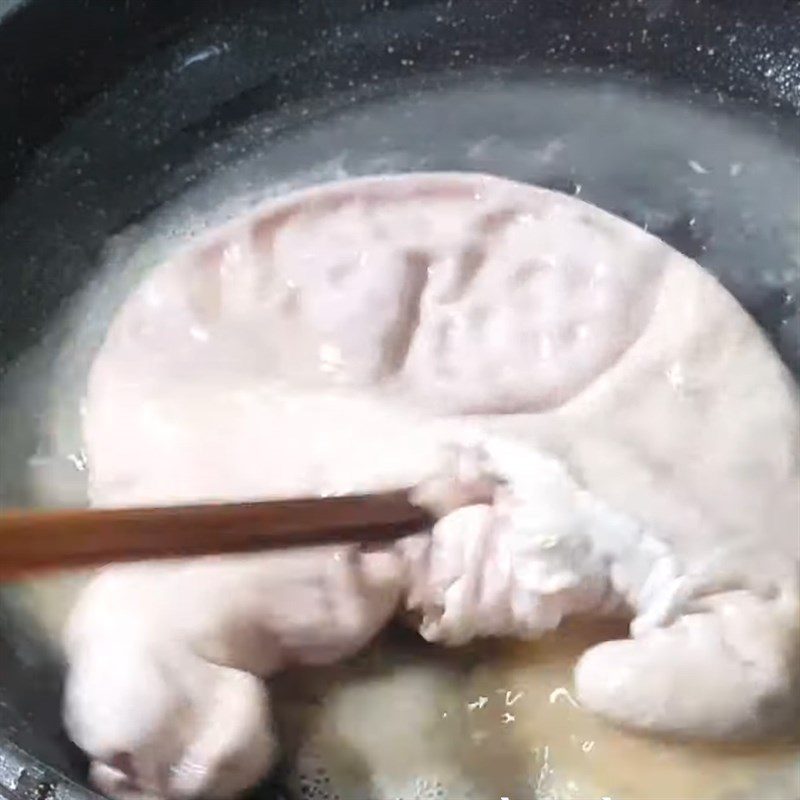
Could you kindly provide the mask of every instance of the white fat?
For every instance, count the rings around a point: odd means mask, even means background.
[[[435,525],[427,548],[415,541],[406,546],[415,568],[407,606],[423,614],[420,629],[426,639],[456,645],[484,636],[538,637],[570,615],[615,613],[625,606],[636,611],[632,626],[638,632],[665,622],[681,576],[677,559],[666,543],[623,514],[615,511],[576,483],[563,464],[551,456],[511,440],[488,438],[481,442],[473,432],[465,444],[450,442],[440,471],[415,490],[419,500],[432,509],[442,509],[457,496],[460,507],[449,512]]]

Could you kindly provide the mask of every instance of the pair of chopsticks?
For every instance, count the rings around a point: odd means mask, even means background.
[[[373,543],[388,542],[427,528],[432,521],[428,513],[411,503],[406,490],[369,495],[205,505],[97,510],[64,510],[44,512],[10,511],[0,513],[0,581],[16,580],[46,571],[94,566],[115,562],[250,552],[341,543]]]

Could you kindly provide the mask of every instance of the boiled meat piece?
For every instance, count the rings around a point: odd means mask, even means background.
[[[114,798],[145,794],[160,797],[229,797],[254,785],[268,770],[277,755],[268,693],[260,678],[290,665],[331,663],[353,654],[363,647],[393,614],[399,602],[403,564],[392,551],[360,554],[350,547],[279,556],[206,559],[170,564],[120,566],[101,571],[79,599],[65,638],[70,667],[65,693],[65,721],[72,738],[93,758],[92,777],[97,787]]]
[[[537,636],[571,614],[630,613],[631,639],[595,646],[576,665],[577,692],[582,704],[626,726],[657,732],[723,738],[761,735],[796,719],[800,539],[800,423],[795,385],[752,321],[703,269],[646,233],[588,204],[552,192],[480,175],[413,175],[355,180],[308,190],[270,203],[154,269],[122,306],[92,367],[84,419],[92,504],[101,506],[338,493],[418,485],[418,499],[442,515],[432,531],[372,553],[349,548],[102,569],[78,603],[67,630],[66,724],[73,738],[90,755],[97,784],[114,796],[227,797],[253,784],[275,759],[267,690],[258,680],[292,664],[331,662],[359,650],[397,612],[433,641],[453,644],[488,635]]]
[[[713,554],[704,562],[688,564],[658,529],[646,527],[615,510],[577,484],[558,461],[512,441],[488,440],[454,447],[439,476],[425,482],[418,491],[419,500],[444,514],[429,540],[410,540],[399,545],[412,565],[406,605],[421,614],[420,633],[430,641],[456,645],[484,636],[500,635],[533,638],[556,628],[568,615],[632,612],[631,639],[603,644],[588,651],[576,666],[577,696],[584,705],[626,726],[666,733],[729,739],[747,738],[786,730],[798,719],[798,655],[799,634],[797,562],[777,557],[737,563],[740,553]]]

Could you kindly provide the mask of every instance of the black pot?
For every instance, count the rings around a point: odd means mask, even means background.
[[[290,179],[304,163],[335,163],[348,174],[391,169],[475,169],[501,173],[571,192],[642,224],[716,273],[764,327],[795,374],[800,370],[797,269],[800,244],[781,219],[797,213],[800,92],[800,6],[789,0],[176,0],[0,0],[0,379],[20,353],[37,342],[64,302],[84,285],[113,237],[135,225],[144,231],[154,212],[223,168],[247,183],[252,158],[276,180]],[[37,799],[86,794],[82,762],[59,730],[59,666],[8,605],[0,616],[0,797]],[[0,494],[0,503],[26,503],[24,485]],[[191,203],[200,216],[210,213],[199,196]],[[771,164],[772,153],[780,153],[785,169]]]

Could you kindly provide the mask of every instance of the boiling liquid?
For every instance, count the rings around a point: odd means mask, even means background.
[[[107,263],[87,292],[37,350],[28,354],[5,375],[0,391],[0,503],[8,505],[79,505],[85,502],[85,468],[80,439],[80,401],[88,366],[116,307],[139,276],[186,236],[235,215],[264,197],[319,181],[377,172],[457,169],[486,171],[568,190],[651,229],[712,268],[748,308],[771,323],[770,332],[788,362],[797,362],[798,205],[796,156],[756,130],[694,100],[675,102],[622,83],[529,77],[521,80],[475,80],[429,92],[411,87],[401,98],[353,106],[264,146],[270,120],[254,119],[228,140],[197,154],[196,174],[212,175],[109,245]],[[283,721],[295,792],[310,798],[356,800],[466,798],[613,798],[617,800],[712,800],[738,794],[778,800],[800,797],[799,753],[797,747],[713,748],[666,743],[621,733],[576,707],[569,693],[573,662],[592,640],[624,634],[624,628],[562,630],[535,644],[493,643],[453,653],[425,646],[409,634],[396,634],[349,666],[279,678],[279,713]],[[55,641],[82,577],[73,576],[20,586],[11,593]],[[742,204],[741,195],[758,199]]]
[[[278,682],[279,705],[294,766],[291,781],[304,800],[399,798],[410,800],[506,798],[520,800],[694,800],[751,796],[754,785],[759,785],[760,797],[789,798],[800,786],[790,784],[798,754],[795,746],[710,746],[660,741],[619,731],[579,707],[570,693],[571,670],[578,656],[593,642],[626,635],[624,623],[610,622],[573,624],[535,643],[493,642],[450,653],[412,641],[410,633],[394,634],[351,666],[324,672],[287,676]],[[770,794],[769,781],[773,774],[790,778]]]

